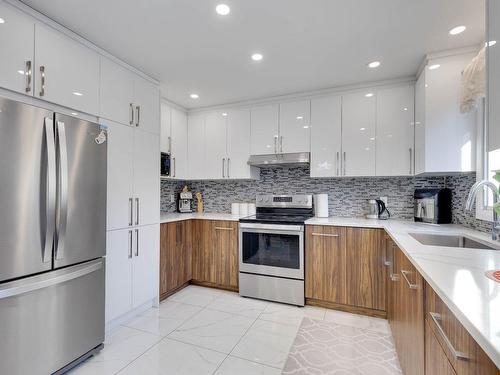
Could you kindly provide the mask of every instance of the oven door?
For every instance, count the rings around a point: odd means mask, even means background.
[[[239,268],[240,272],[274,276],[304,280],[304,225],[286,225],[264,224],[240,223],[239,248]]]

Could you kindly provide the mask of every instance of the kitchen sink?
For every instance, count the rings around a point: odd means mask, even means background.
[[[411,237],[412,237],[424,245],[433,246],[453,247],[464,248],[477,249],[498,250],[500,249],[500,245],[495,247],[495,246],[486,244],[482,242],[463,235],[445,235],[425,233],[409,233]]]

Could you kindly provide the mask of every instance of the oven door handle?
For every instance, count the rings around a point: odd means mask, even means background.
[[[267,233],[278,232],[304,232],[304,225],[294,225],[272,224],[260,224],[244,223],[240,223],[239,226],[241,231],[254,233],[259,232]]]

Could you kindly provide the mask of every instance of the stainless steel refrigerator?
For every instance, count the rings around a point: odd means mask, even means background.
[[[106,170],[107,145],[105,134],[97,124],[18,102],[0,98],[0,374],[46,374],[65,371],[68,364],[74,364],[100,349],[104,340],[105,256],[106,240]]]

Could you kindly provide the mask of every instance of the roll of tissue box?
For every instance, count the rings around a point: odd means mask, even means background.
[[[318,194],[314,196],[315,215],[316,217],[325,218],[329,216],[328,209],[328,194]]]

